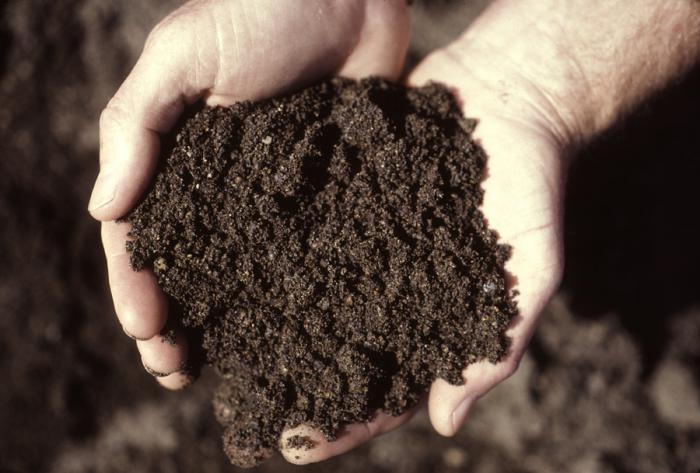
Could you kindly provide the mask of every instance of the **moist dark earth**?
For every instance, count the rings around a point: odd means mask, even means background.
[[[469,362],[481,360],[500,361],[508,346],[504,331],[518,311],[505,282],[504,264],[510,252],[487,227],[479,208],[483,194],[480,186],[487,160],[482,150],[469,138],[475,122],[464,119],[448,89],[436,83],[411,90],[375,77],[358,81],[330,79],[288,96],[254,103],[242,102],[227,108],[205,108],[176,130],[175,148],[166,151],[161,168],[145,198],[126,219],[133,225],[127,247],[133,269],[152,268],[163,290],[183,306],[181,325],[202,328],[206,357],[227,380],[215,399],[218,416],[225,426],[225,448],[234,463],[249,467],[276,445],[283,430],[305,423],[320,429],[330,440],[346,424],[368,422],[378,410],[397,416],[415,405],[437,377],[462,385],[461,372]],[[240,456],[247,449],[257,453]]]
[[[547,309],[518,372],[478,402],[465,427],[452,439],[433,433],[424,412],[399,430],[324,464],[298,468],[276,456],[254,470],[262,472],[538,472],[697,472],[700,468],[700,291],[698,285],[700,226],[697,217],[697,178],[700,174],[700,72],[637,111],[626,123],[580,153],[571,171],[566,204],[566,265],[564,286]],[[133,341],[123,335],[110,305],[98,227],[84,212],[98,167],[98,114],[134,62],[151,27],[179,2],[106,2],[99,0],[11,0],[0,3],[0,376],[0,470],[15,472],[237,472],[221,449],[222,430],[211,411],[211,394],[217,382],[209,369],[189,390],[176,393],[164,392],[142,368]],[[413,62],[457,34],[481,2],[434,1],[430,7],[415,1],[415,34],[410,58]]]

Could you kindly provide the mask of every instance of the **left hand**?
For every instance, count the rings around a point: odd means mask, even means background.
[[[138,202],[151,181],[159,154],[161,136],[170,130],[187,105],[202,99],[208,105],[227,105],[239,100],[259,100],[310,84],[332,74],[356,78],[374,74],[396,80],[401,70],[408,45],[409,15],[405,0],[191,0],[164,19],[153,30],[136,65],[102,113],[100,120],[100,170],[89,205],[90,214],[102,222],[102,239],[107,261],[110,287],[117,316],[125,332],[135,340],[144,366],[165,388],[178,389],[189,383],[190,377],[180,369],[187,358],[186,337],[177,333],[173,343],[164,343],[160,333],[168,316],[167,300],[150,269],[132,272],[125,246],[129,225],[113,222],[123,216]]]

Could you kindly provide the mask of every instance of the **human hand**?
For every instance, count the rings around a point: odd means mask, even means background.
[[[696,65],[700,58],[700,3],[648,0],[632,7],[625,0],[594,0],[561,2],[556,0],[495,0],[459,40],[426,58],[407,79],[410,85],[421,85],[430,79],[451,86],[466,116],[479,120],[474,135],[489,157],[483,185],[485,192],[482,210],[491,228],[498,232],[501,242],[512,246],[512,256],[505,268],[512,276],[512,288],[518,290],[519,315],[506,333],[512,341],[506,357],[500,363],[477,362],[463,371],[464,386],[452,386],[440,379],[432,384],[428,398],[429,417],[436,430],[445,435],[455,434],[476,400],[515,371],[536,324],[539,313],[557,287],[562,271],[562,204],[566,158],[573,148],[605,129],[646,98]],[[326,442],[320,434],[304,426],[284,434],[310,435],[318,446],[308,451],[282,452],[294,463],[309,463],[342,453],[377,435],[397,427],[410,417],[410,412],[396,419],[380,413],[371,424],[349,426],[336,442]]]
[[[502,50],[486,44],[466,49],[461,41],[426,58],[408,77],[409,85],[419,86],[431,81],[443,83],[452,89],[466,116],[479,120],[473,135],[488,155],[486,175],[482,184],[485,191],[482,210],[489,226],[499,234],[499,242],[512,246],[512,255],[506,266],[512,288],[518,291],[519,316],[506,333],[512,342],[507,355],[498,365],[485,360],[470,365],[463,371],[464,385],[454,386],[439,378],[430,387],[427,405],[431,422],[437,432],[449,436],[457,432],[476,400],[515,371],[536,325],[539,314],[558,286],[562,272],[562,202],[567,148],[577,140],[576,131],[556,113],[558,104],[537,84],[528,80],[520,64],[504,65],[498,61],[505,58]],[[310,450],[284,450],[283,454],[290,462],[302,464],[320,461],[345,452],[374,437],[399,427],[412,417],[414,410],[395,418],[380,412],[370,424],[346,426],[335,442],[327,442],[321,433],[304,425],[283,433],[283,439],[296,435],[309,436],[317,446]]]
[[[165,387],[178,390],[189,382],[187,374],[180,370],[187,357],[186,339],[178,333],[173,344],[164,342],[160,334],[168,315],[167,300],[151,271],[132,272],[125,246],[129,225],[114,223],[135,205],[149,185],[159,154],[161,136],[170,130],[186,106],[202,99],[209,105],[227,105],[236,101],[261,99],[312,83],[326,76],[339,75],[357,78],[373,74],[396,79],[401,71],[409,39],[409,16],[405,0],[192,0],[172,13],[154,28],[136,65],[103,112],[100,121],[100,171],[89,204],[89,213],[102,222],[102,238],[107,260],[110,286],[116,313],[125,332],[135,339],[145,367]]]

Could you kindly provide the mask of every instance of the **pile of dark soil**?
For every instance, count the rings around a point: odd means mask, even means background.
[[[134,240],[128,245],[134,269],[152,265],[162,288],[184,307],[182,325],[203,328],[206,357],[227,378],[214,399],[218,417],[225,426],[225,448],[234,462],[251,466],[269,454],[284,428],[309,422],[331,439],[343,424],[369,421],[378,409],[397,415],[414,406],[437,376],[456,384],[463,382],[460,373],[469,362],[485,358],[495,362],[503,355],[508,343],[503,333],[517,310],[504,281],[503,265],[509,252],[488,229],[479,208],[485,155],[469,138],[473,123],[463,119],[451,94],[439,84],[411,90],[375,78],[356,82],[336,78],[284,98],[202,110],[185,124],[145,200],[130,215]]]

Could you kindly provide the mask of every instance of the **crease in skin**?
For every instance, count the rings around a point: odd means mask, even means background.
[[[214,91],[219,89],[219,78],[222,74],[223,68],[223,60],[222,47],[223,43],[222,38],[223,33],[219,24],[213,17],[214,13],[212,11],[210,21],[214,22],[214,36],[216,39],[216,48],[217,52],[216,69],[214,73],[213,83],[206,92],[206,94],[212,94]],[[198,54],[197,52],[198,59],[195,72],[195,83],[200,80],[201,73],[199,71],[202,54],[200,51],[200,41],[194,40],[197,46]],[[238,42],[236,28],[232,27],[233,41],[234,46],[233,47],[237,57],[241,54],[238,51]],[[229,12],[229,21],[231,21],[230,16]]]

